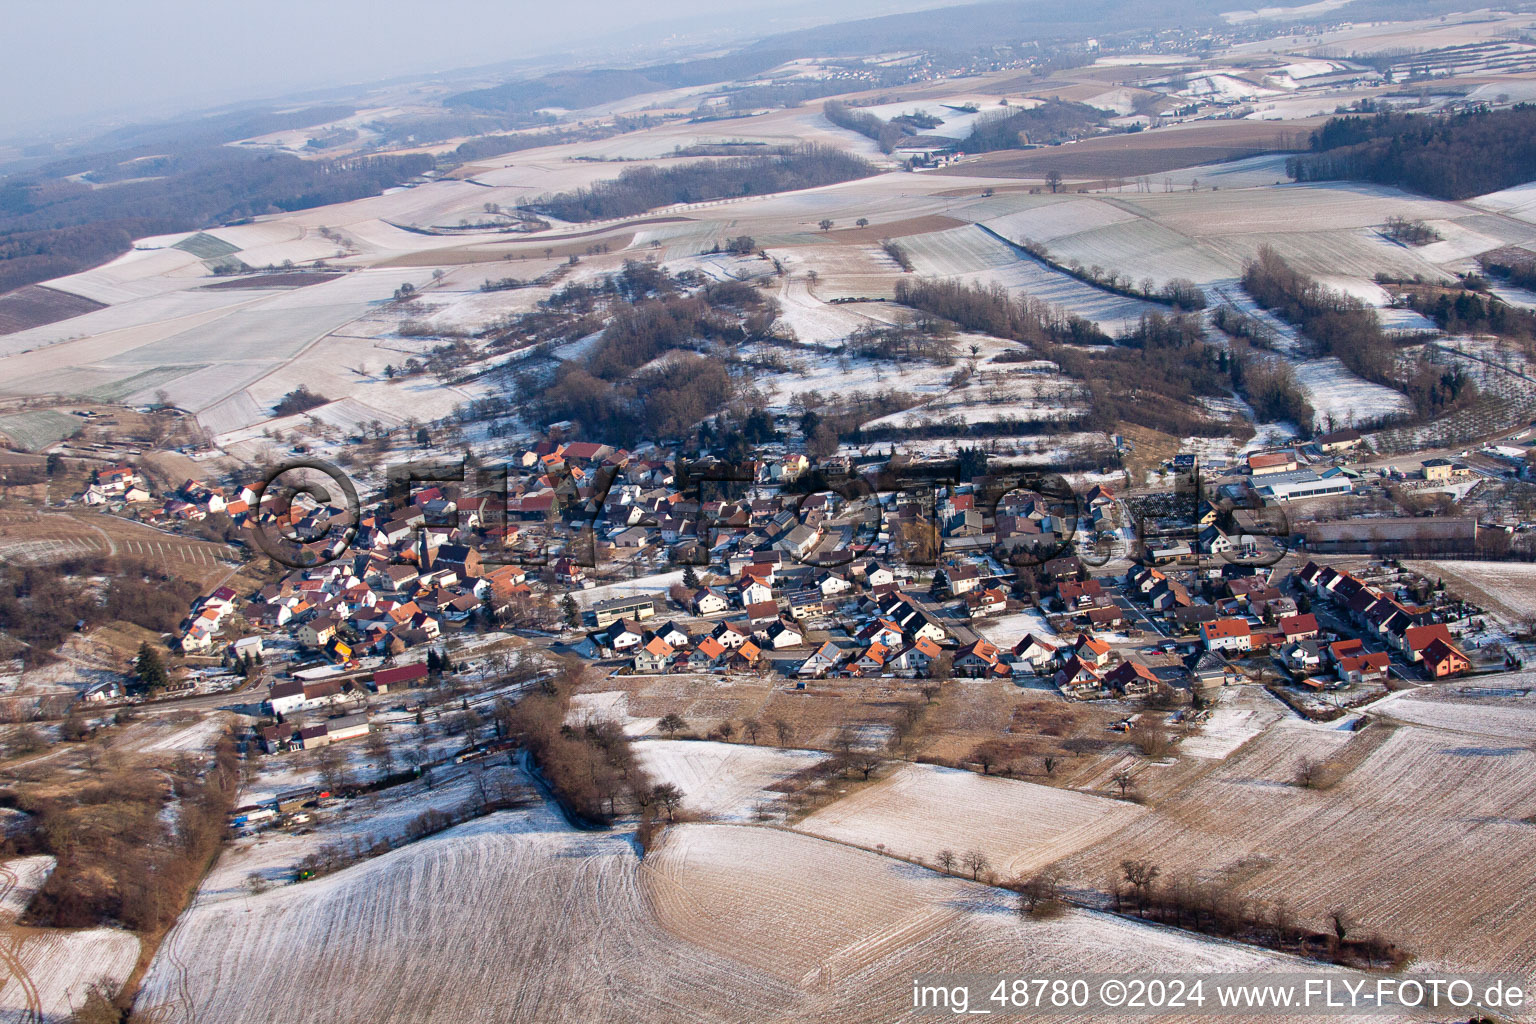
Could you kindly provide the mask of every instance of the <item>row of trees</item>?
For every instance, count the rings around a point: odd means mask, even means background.
[[[624,730],[612,721],[597,721],[578,727],[566,723],[571,697],[582,680],[583,667],[573,660],[545,683],[540,691],[528,695],[510,708],[506,725],[509,734],[530,753],[543,776],[564,805],[575,814],[590,821],[606,823],[618,814],[639,811],[647,817],[660,798],[655,784],[638,763]],[[669,805],[669,812],[677,803],[667,793]]]
[[[1476,384],[1456,365],[1440,368],[1422,358],[1404,373],[1397,366],[1398,341],[1382,328],[1374,309],[1358,298],[1325,287],[1291,267],[1273,248],[1265,245],[1246,266],[1241,284],[1257,302],[1296,326],[1320,355],[1333,355],[1364,379],[1401,391],[1412,401],[1417,418],[1427,420],[1472,402],[1477,396]]]
[[[870,176],[878,169],[857,156],[825,146],[803,145],[775,155],[738,157],[660,168],[646,166],[626,169],[617,179],[539,200],[528,207],[533,211],[569,221],[585,221],[629,216],[667,205],[805,189]]]
[[[1185,278],[1174,278],[1160,286],[1148,276],[1138,284],[1129,275],[1123,276],[1112,269],[1106,270],[1097,265],[1085,267],[1077,260],[1069,260],[1064,263],[1055,259],[1043,244],[1027,241],[1020,246],[1036,259],[1061,272],[1107,291],[1128,297],[1165,304],[1186,310],[1198,310],[1206,308],[1207,300],[1205,294],[1193,281]]]
[[[1106,344],[1111,340],[1090,321],[1027,295],[1012,296],[1001,285],[975,286],[955,281],[923,278],[915,280],[900,279],[895,284],[895,301],[954,322],[964,329],[1027,343],[1070,342],[1080,344]]]

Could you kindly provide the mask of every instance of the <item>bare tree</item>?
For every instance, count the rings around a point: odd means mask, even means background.
[[[951,850],[947,848],[940,850],[936,857],[936,862],[945,873],[952,873],[957,861],[957,855]]]
[[[1049,776],[1053,776],[1057,763],[1056,757],[1050,756],[1044,756],[1042,763],[1045,773]]]
[[[1173,748],[1173,739],[1164,725],[1144,716],[1134,724],[1128,734],[1130,741],[1147,757],[1157,759],[1167,757]]]
[[[762,729],[761,723],[755,718],[747,718],[741,724],[741,731],[748,739],[752,744],[756,744],[760,733]]]
[[[979,880],[982,873],[990,867],[990,860],[984,852],[976,849],[972,849],[963,855],[963,863],[965,867],[972,875],[973,880]]]
[[[864,780],[868,780],[872,772],[879,768],[883,762],[883,758],[877,754],[871,753],[855,754],[850,763],[853,769],[860,772]]]
[[[1132,886],[1136,893],[1138,909],[1144,911],[1152,885],[1161,872],[1159,867],[1144,859],[1126,859],[1121,861],[1121,870],[1126,882]]]
[[[1350,931],[1355,928],[1355,921],[1352,914],[1343,905],[1333,907],[1328,913],[1327,920],[1334,933],[1336,943],[1342,944]]]
[[[1112,775],[1112,780],[1119,788],[1121,797],[1124,798],[1134,789],[1135,782],[1134,777],[1128,769],[1120,769]]]
[[[667,811],[669,820],[675,820],[675,811],[683,797],[683,793],[677,786],[671,783],[662,783],[653,788],[652,794],[655,802],[659,804]]]
[[[1038,873],[1020,881],[1017,886],[1019,894],[1019,913],[1023,916],[1045,917],[1055,913],[1060,909],[1061,874],[1058,868],[1048,867]]]
[[[376,762],[382,775],[387,776],[393,774],[396,762],[395,754],[386,734],[381,727],[375,726],[368,735],[367,746],[370,755]]]
[[[984,775],[989,775],[991,767],[1003,761],[1008,756],[1008,749],[1005,743],[998,740],[988,740],[978,745],[969,756],[969,760],[983,767]]]
[[[780,746],[788,746],[794,737],[794,729],[791,723],[781,718],[777,718],[772,722],[772,726],[778,739]]]
[[[658,729],[670,739],[686,728],[686,723],[682,717],[673,711],[662,717],[657,724]]]

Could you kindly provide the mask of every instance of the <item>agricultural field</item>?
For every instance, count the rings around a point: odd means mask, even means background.
[[[674,783],[684,794],[682,810],[709,820],[732,821],[752,821],[759,809],[770,810],[782,791],[775,789],[789,777],[821,762],[827,756],[818,751],[783,749],[739,743],[649,739],[634,746],[641,765],[657,783]],[[765,738],[772,730],[764,726]]]
[[[103,304],[84,297],[36,285],[15,290],[0,296],[0,335],[11,334],[31,328],[73,318],[103,308]]]
[[[1049,922],[1021,922],[998,891],[812,837],[744,825],[675,825],[643,862],[624,836],[574,833],[547,809],[501,812],[323,878],[256,894],[198,901],[167,938],[152,964],[137,1006],[160,1021],[327,1020],[326,995],[345,989],[355,1012],[380,1021],[450,1021],[485,1012],[500,1020],[684,1019],[881,1021],[902,1010],[911,974],[920,970],[1085,969],[1278,970],[1281,958],[1079,910]],[[588,964],[590,982],[573,988],[568,966]]]
[[[905,763],[882,781],[809,816],[795,826],[803,832],[867,848],[882,848],[900,856],[930,862],[945,847],[959,854],[975,848],[985,852],[998,877],[1009,878],[1028,873],[1100,841],[1143,812],[1136,805],[1023,781],[985,777],[968,771]]]
[[[1536,739],[1536,701],[1530,698],[1531,687],[1536,687],[1532,672],[1489,680],[1488,687],[1472,684],[1406,692],[1378,705],[1379,713],[1392,720],[1455,732],[1485,739],[1493,743],[1527,744]]]
[[[381,1021],[453,1021],[488,1013],[503,1021],[687,1015],[686,1006],[705,995],[726,992],[744,1015],[766,1013],[778,986],[760,991],[760,977],[738,978],[725,958],[698,954],[648,927],[634,848],[622,836],[573,833],[549,811],[504,812],[418,842],[317,881],[280,887],[257,896],[196,904],[168,937],[151,967],[138,1004],[163,1020],[317,1021],[333,1015],[323,996],[348,990],[350,1013]],[[602,966],[589,987],[573,988],[568,965],[577,961]],[[478,920],[467,928],[467,909],[476,908]]]
[[[0,1020],[30,1023],[68,1019],[93,984],[113,990],[122,985],[136,964],[140,949],[139,940],[130,932],[109,928],[74,930],[31,928],[15,923],[53,868],[52,857],[29,857],[0,862]]]
[[[1429,577],[1442,579],[1451,590],[1484,607],[1513,625],[1536,614],[1536,563],[1515,562],[1434,561],[1408,563],[1413,570]]]
[[[1360,419],[1411,412],[1411,403],[1405,395],[1387,387],[1363,380],[1351,371],[1336,357],[1329,356],[1294,363],[1293,368],[1298,386],[1314,409],[1317,424],[1337,423],[1341,428]]]
[[[1536,961],[1536,926],[1511,910],[1513,894],[1531,883],[1525,856],[1533,808],[1528,782],[1536,773],[1536,758],[1527,745],[1434,727],[1373,725],[1358,733],[1312,727],[1273,728],[1204,775],[1198,785],[1179,788],[1097,845],[1063,862],[1069,874],[1092,884],[1126,857],[1145,857],[1159,865],[1165,878],[1223,879],[1240,895],[1269,903],[1284,898],[1300,921],[1318,924],[1328,908],[1345,903],[1363,931],[1376,931],[1409,950],[1423,968],[1529,972]],[[1295,782],[1303,758],[1333,766],[1338,779],[1326,788],[1306,789]],[[1331,851],[1324,871],[1314,856],[1322,837]],[[1489,881],[1474,894],[1458,881],[1465,876]]]
[[[54,410],[33,410],[0,416],[0,434],[20,448],[27,451],[38,451],[79,432],[85,424],[79,418]]]

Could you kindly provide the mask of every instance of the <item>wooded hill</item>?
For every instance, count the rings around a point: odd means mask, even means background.
[[[1296,181],[1355,179],[1400,187],[1443,199],[1458,200],[1493,192],[1528,181],[1536,170],[1536,104],[1520,104],[1505,110],[1482,109],[1449,116],[1392,113],[1334,118],[1312,133],[1309,153],[1287,159],[1287,173]]]

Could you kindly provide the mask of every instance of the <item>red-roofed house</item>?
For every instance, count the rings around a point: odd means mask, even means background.
[[[1463,673],[1471,669],[1470,660],[1454,644],[1436,637],[1422,650],[1421,659],[1427,673],[1433,678],[1443,678]]]
[[[1244,619],[1226,618],[1204,623],[1201,627],[1202,642],[1207,651],[1249,651],[1252,645],[1252,636],[1249,624]]]

